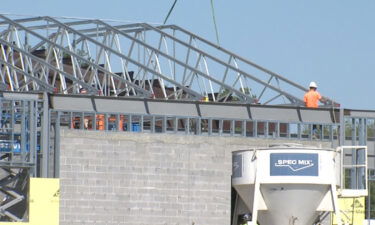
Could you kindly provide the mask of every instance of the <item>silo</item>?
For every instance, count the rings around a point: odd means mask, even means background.
[[[340,186],[341,176],[341,160],[340,151],[333,149],[328,149],[290,144],[277,145],[266,148],[253,149],[237,151],[233,152],[233,165],[232,182],[233,186],[251,213],[253,218],[253,225],[256,221],[261,225],[312,225],[321,211],[337,211],[337,193],[336,189]]]

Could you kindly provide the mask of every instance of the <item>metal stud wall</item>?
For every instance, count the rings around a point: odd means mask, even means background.
[[[43,123],[42,125],[41,119],[43,115],[43,100],[42,95],[21,95],[7,93],[3,93],[0,99],[0,195],[3,200],[0,202],[0,221],[28,221],[28,183],[29,177],[37,176],[41,175],[41,166],[37,166],[41,160],[42,152],[48,152],[41,149],[42,139],[41,141]],[[45,123],[44,127],[49,127]]]

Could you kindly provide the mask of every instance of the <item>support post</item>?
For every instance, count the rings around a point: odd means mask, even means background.
[[[133,132],[133,119],[132,115],[129,115],[128,118],[128,123],[127,127],[128,125],[128,130],[129,132]]]
[[[366,213],[367,215],[368,225],[370,225],[371,221],[370,222],[371,212],[371,186],[370,184],[371,180],[369,180],[368,185],[368,189],[367,204],[367,209]]]
[[[359,118],[359,135],[358,139],[359,145],[365,146],[366,144],[367,146],[367,121],[365,118],[361,118],[360,120]],[[358,151],[356,151],[356,164],[360,164],[365,161],[366,157],[365,153]],[[362,170],[357,168],[357,171],[355,172],[360,173],[359,176],[360,177],[365,177],[366,175],[366,171]],[[358,188],[363,189],[367,188],[364,183],[358,180],[357,183]],[[368,179],[367,176],[366,179]]]
[[[343,146],[345,145],[344,141],[345,143],[345,124],[344,113],[344,109],[342,108],[340,108],[339,115],[340,126],[339,129],[339,141],[338,146]]]
[[[230,135],[233,136],[235,135],[235,130],[236,126],[235,128],[236,121],[234,120],[230,120]]]
[[[179,124],[179,120],[176,116],[174,119],[174,129],[173,127],[174,133],[178,133]]]
[[[201,135],[202,128],[201,124],[202,122],[201,118],[197,118],[195,119],[196,125],[196,135]]]
[[[167,131],[167,117],[165,116],[163,116],[162,121],[162,133],[166,133]]]
[[[357,189],[358,187],[357,179],[356,178],[357,172],[357,168],[355,167],[350,169],[351,173],[350,180],[351,189]],[[352,118],[352,127],[351,131],[352,141],[352,146],[355,146],[357,142],[357,134],[356,119],[354,118]],[[357,153],[355,149],[353,149],[352,152],[352,156],[351,160],[352,165],[356,165],[357,163]]]
[[[219,136],[222,136],[223,134],[223,122],[224,122],[221,118],[219,121],[219,125],[218,130]]]
[[[212,134],[212,122],[213,122],[211,118],[209,119],[208,120],[208,135],[211,136]]]
[[[41,177],[46,178],[48,177],[48,160],[49,148],[48,144],[49,136],[49,117],[48,100],[48,96],[46,92],[44,92],[43,95],[43,107],[42,130],[41,139],[42,137],[41,148],[42,158]]]
[[[29,122],[30,140],[30,154],[31,154],[30,158],[30,162],[33,163],[33,166],[30,173],[30,177],[37,176],[37,161],[38,155],[36,147],[37,143],[36,138],[37,140],[37,111],[37,103],[36,101],[32,101],[31,103],[30,101],[29,110],[30,118]]]
[[[190,134],[190,120],[191,119],[187,118],[185,120],[184,118],[185,124],[185,134]]]
[[[20,148],[22,160],[23,162],[27,162],[27,157],[26,159],[27,151],[27,147],[26,143],[27,139],[27,133],[26,128],[28,127],[26,124],[26,111],[28,110],[26,106],[28,105],[26,104],[32,104],[32,101],[28,102],[24,100],[23,102],[22,100],[22,106],[21,125],[21,139]],[[13,145],[14,145],[17,143],[13,141]],[[15,149],[14,147],[16,146],[13,146],[13,151]]]
[[[57,114],[55,124],[55,132],[54,137],[55,135],[54,148],[54,177],[57,178],[59,177],[60,173],[59,174],[60,170],[60,122],[61,112],[58,111]]]
[[[258,126],[258,122],[257,121],[253,121],[253,137],[258,137],[258,128],[257,130]]]
[[[256,225],[257,223],[258,212],[259,196],[261,195],[260,188],[259,174],[259,170],[257,170],[255,179],[254,196],[253,204],[252,215],[251,222],[246,223],[249,225]]]
[[[246,127],[247,129],[246,124],[247,124],[245,119],[244,121],[243,119],[242,124],[242,136],[245,137],[246,137],[246,132],[247,130]]]
[[[151,124],[151,128],[150,129],[151,133],[155,133],[155,125],[156,121],[155,120],[155,116],[152,116],[150,124]]]

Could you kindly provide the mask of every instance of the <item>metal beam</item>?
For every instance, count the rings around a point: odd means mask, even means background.
[[[123,114],[144,115],[177,116],[196,118],[214,118],[225,119],[273,121],[279,121],[287,123],[292,123],[337,124],[335,120],[331,115],[333,109],[327,108],[313,109],[295,106],[269,106],[254,104],[218,103],[209,103],[197,101],[175,100],[156,100],[150,99],[124,98],[88,96],[66,95],[58,95],[54,94],[50,96],[51,102],[52,111],[90,112],[95,113]],[[338,114],[339,109],[333,111]]]

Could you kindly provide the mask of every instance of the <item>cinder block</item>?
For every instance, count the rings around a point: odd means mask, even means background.
[[[61,198],[60,221],[62,225],[87,224],[146,225],[145,224],[170,225],[226,225],[230,223],[231,189],[231,154],[233,150],[245,149],[251,146],[267,146],[273,140],[266,140],[232,137],[214,137],[192,136],[169,134],[153,134],[139,133],[63,130],[61,137],[60,171],[61,185]]]

